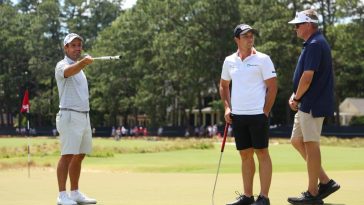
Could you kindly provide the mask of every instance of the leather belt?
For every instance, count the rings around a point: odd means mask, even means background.
[[[68,108],[60,108],[60,110],[65,111],[71,111],[80,113],[87,114],[90,112],[86,111],[80,111]]]

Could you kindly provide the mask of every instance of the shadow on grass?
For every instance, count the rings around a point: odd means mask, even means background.
[[[322,205],[345,205],[347,204],[338,203],[340,204],[334,203],[325,203]],[[290,202],[289,205],[291,205]]]
[[[326,203],[322,204],[325,205],[347,205],[345,204],[340,204]],[[316,204],[310,204],[312,205],[316,205]],[[320,205],[318,203],[317,205]],[[290,203],[289,205],[291,205]]]
[[[345,205],[347,204],[343,204],[329,203],[324,203],[324,205]]]

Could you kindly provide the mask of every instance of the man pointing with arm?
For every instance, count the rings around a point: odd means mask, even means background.
[[[57,204],[61,205],[92,204],[96,204],[96,200],[88,197],[79,191],[79,180],[81,172],[81,165],[85,155],[91,153],[92,147],[92,136],[89,113],[89,95],[87,79],[82,69],[93,62],[92,58],[89,55],[77,62],[81,54],[83,43],[82,37],[74,33],[66,35],[64,42],[64,46],[65,58],[57,63],[55,70],[55,76],[57,83],[60,104],[59,105],[60,110],[56,117],[56,123],[57,129],[60,134],[61,154],[58,164],[57,171],[57,175],[59,190],[59,195],[57,199]],[[66,182],[69,174],[71,189],[70,195],[66,191]]]

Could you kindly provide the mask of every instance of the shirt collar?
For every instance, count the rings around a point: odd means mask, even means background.
[[[251,55],[247,57],[251,57],[257,54],[257,51],[253,46],[252,50],[253,48]],[[239,50],[237,50],[235,54],[236,57],[239,58],[240,58],[239,54]]]
[[[67,63],[71,64],[75,64],[73,63],[77,62],[71,59],[67,56],[66,55],[64,59]]]
[[[317,31],[311,35],[307,40],[307,42],[306,40],[303,44],[303,46],[305,46],[310,43],[313,39],[315,37],[318,35],[322,34],[321,33],[320,31]]]

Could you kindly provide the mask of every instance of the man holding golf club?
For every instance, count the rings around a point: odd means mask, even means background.
[[[232,124],[236,147],[240,154],[242,165],[242,176],[243,180],[244,194],[239,196],[236,201],[226,204],[229,205],[269,205],[270,203],[268,196],[272,174],[272,164],[268,149],[268,142],[269,114],[274,103],[277,92],[276,74],[273,63],[268,55],[257,51],[254,47],[254,39],[257,31],[250,26],[245,24],[240,24],[234,30],[234,39],[238,48],[236,52],[226,58],[223,65],[220,84],[220,95],[224,104],[225,110],[225,118],[226,122]],[[259,170],[261,190],[256,202],[253,195],[253,180],[255,171],[254,152],[259,160]],[[230,84],[232,80],[231,97],[230,99]]]
[[[318,17],[315,10],[310,9],[297,13],[296,16],[289,24],[294,24],[297,36],[305,41],[297,63],[293,78],[293,93],[288,101],[290,108],[294,111],[298,111],[295,115],[293,128],[291,138],[291,142],[294,147],[306,161],[308,174],[308,190],[302,193],[301,197],[291,197],[287,200],[292,204],[323,204],[322,200],[340,188],[340,185],[328,177],[321,164],[320,143],[320,138],[323,122],[325,117],[333,116],[334,112],[334,83],[331,51],[330,47],[325,38],[318,28]]]
[[[86,154],[90,153],[92,148],[92,133],[90,124],[89,109],[89,95],[87,79],[83,71],[87,66],[93,62],[92,56],[87,56],[78,61],[81,55],[83,43],[83,38],[76,33],[69,33],[64,40],[64,46],[65,58],[57,63],[55,70],[55,76],[59,93],[60,109],[56,117],[56,123],[57,129],[60,134],[61,154],[57,169],[57,175],[59,190],[59,195],[57,199],[57,204],[62,205],[91,204],[96,204],[96,200],[88,197],[79,191],[79,181],[81,170],[81,164]],[[66,183],[68,175],[70,179],[71,191],[68,195],[66,189]]]

